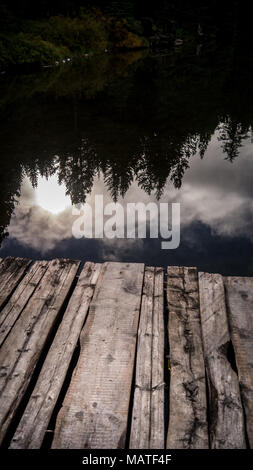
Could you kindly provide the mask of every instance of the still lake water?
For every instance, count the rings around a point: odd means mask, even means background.
[[[174,265],[196,266],[201,270],[233,275],[253,275],[253,139],[253,97],[252,90],[253,68],[251,53],[231,45],[218,48],[204,46],[200,48],[189,47],[160,53],[133,53],[115,57],[108,55],[88,59],[81,64],[73,64],[17,76],[4,74],[0,77],[1,143],[0,178],[0,256],[20,256],[35,259],[47,259],[62,257],[100,262],[108,260],[138,262],[159,266]],[[92,205],[97,194],[103,194],[105,203],[117,200],[125,206],[128,202],[181,202],[181,244],[176,250],[162,250],[160,239],[75,239],[72,235],[72,205],[86,201]]]

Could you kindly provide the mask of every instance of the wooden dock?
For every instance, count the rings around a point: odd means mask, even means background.
[[[2,446],[15,449],[50,448],[108,449],[125,448],[138,449],[253,448],[253,278],[223,277],[218,274],[198,273],[196,268],[183,267],[153,268],[141,264],[115,263],[95,264],[88,261],[81,269],[79,261],[61,259],[35,262],[19,258],[7,258],[0,261],[0,440]]]

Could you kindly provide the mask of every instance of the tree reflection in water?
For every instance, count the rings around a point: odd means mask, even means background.
[[[64,184],[73,204],[83,203],[92,189],[95,176],[102,172],[107,186],[114,201],[125,194],[134,179],[147,194],[154,192],[159,200],[168,179],[178,188],[182,185],[184,173],[191,163],[191,158],[198,153],[203,159],[211,138],[216,131],[226,159],[232,162],[238,157],[245,138],[252,132],[252,60],[246,50],[234,45],[218,49],[203,47],[199,56],[190,47],[177,51],[167,51],[161,54],[131,53],[116,57],[108,55],[92,58],[83,63],[42,71],[37,73],[1,78],[1,124],[0,135],[2,146],[0,165],[0,242],[4,238],[20,189],[25,174],[36,188],[39,175],[49,177],[57,172],[60,182]]]

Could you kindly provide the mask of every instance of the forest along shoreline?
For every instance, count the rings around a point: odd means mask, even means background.
[[[180,2],[180,9],[176,1],[154,2],[150,5],[142,0],[138,2],[124,0],[104,2],[100,0],[92,2],[93,6],[88,6],[89,2],[64,1],[60,2],[50,1],[36,2],[36,5],[28,0],[17,4],[14,0],[11,5],[4,1],[0,6],[0,73],[14,67],[45,66],[57,65],[96,54],[114,53],[152,48],[167,48],[172,46],[179,47],[183,44],[193,44],[200,45],[204,42],[223,41],[233,42],[238,39],[238,30],[241,38],[247,29],[244,25],[247,15],[241,16],[238,2],[224,1],[219,7],[219,14],[217,19],[217,7],[210,0],[201,5],[194,0]]]

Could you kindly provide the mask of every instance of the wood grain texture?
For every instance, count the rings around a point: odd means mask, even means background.
[[[20,258],[16,258],[8,257],[1,261],[0,266],[0,309],[12,293],[23,277],[26,270],[31,263],[31,260]]]
[[[205,372],[202,341],[199,306],[198,281],[197,270],[193,268],[175,267],[168,267],[167,274],[167,295],[169,320],[168,325],[171,375],[170,384],[169,423],[167,441],[167,448],[183,449],[198,448],[208,448],[208,439],[207,418]]]
[[[48,267],[49,262],[45,261],[36,261],[33,265],[29,271],[22,280],[17,287],[6,305],[1,312],[0,317],[0,346],[2,345],[5,339],[8,335],[11,329],[20,315],[25,306],[41,280],[44,274]]]
[[[65,260],[54,260],[50,262],[46,273],[18,319],[0,350],[0,441],[2,442],[8,428],[19,404],[26,390],[43,347],[45,343],[72,284],[80,262]]]
[[[97,284],[87,320],[80,337],[81,353],[62,407],[58,415],[52,448],[101,448],[105,449],[118,448],[124,448],[126,435],[130,396],[134,364],[136,341],[140,308],[144,268],[144,264],[106,263],[102,269],[102,273]]]
[[[149,449],[150,445],[151,397],[152,357],[152,341],[153,319],[154,270],[154,268],[145,268],[145,272],[139,325],[138,332],[137,357],[136,364],[135,387],[131,429],[130,448],[141,449]]]
[[[210,440],[211,448],[216,449],[246,448],[244,430],[244,420],[237,374],[234,372],[228,359],[228,350],[230,342],[230,335],[228,326],[223,279],[221,275],[217,274],[199,273],[199,286],[201,321],[203,338],[205,362],[206,366],[209,391],[209,400]]]
[[[145,270],[140,319],[138,333],[138,339],[134,398],[131,427],[130,444],[130,448],[135,449],[139,449],[164,448],[164,338],[163,297],[164,293],[163,286],[163,270],[160,268],[146,267]]]
[[[250,447],[253,448],[253,278],[241,277],[225,277],[226,298],[228,310],[228,318],[230,326],[232,342],[234,347],[237,367],[238,371],[241,394],[245,415],[247,435]]]
[[[92,298],[95,286],[101,270],[101,265],[88,262],[85,264],[60,325],[42,368],[37,382],[10,446],[10,448],[31,449],[40,448],[49,422],[68,370],[69,365],[88,311],[89,306]]]
[[[152,349],[152,356],[151,405],[151,418],[150,441],[150,448],[153,449],[165,448],[165,437],[164,404],[164,391],[165,387],[164,378],[164,271],[160,268],[155,268],[154,295],[153,329],[152,340],[153,338]]]

